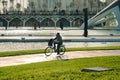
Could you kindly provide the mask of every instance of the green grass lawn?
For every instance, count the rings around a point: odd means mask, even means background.
[[[41,50],[28,50],[16,51],[2,52],[0,52],[0,57],[11,56],[24,55],[29,54],[33,54],[44,53],[44,49],[39,49]],[[104,47],[88,47],[74,48],[67,48],[66,52],[67,51],[77,51],[90,50],[120,50],[120,46],[108,46]]]
[[[120,56],[112,56],[108,57],[103,57],[87,58],[73,59],[64,61],[64,60],[51,61],[38,63],[29,64],[17,66],[4,67],[0,67],[0,80],[119,80],[120,78]],[[80,71],[84,68],[88,68],[90,67],[100,67],[111,68],[115,69],[111,71],[97,72],[82,72]]]

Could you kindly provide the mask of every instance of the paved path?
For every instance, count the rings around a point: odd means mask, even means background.
[[[0,57],[0,67],[9,66],[17,65],[24,64],[32,63],[39,62],[48,61],[60,59],[60,58],[65,59],[81,58],[89,57],[104,56],[120,56],[120,50],[99,50],[97,51],[78,51],[70,52],[66,52],[65,55],[60,57],[55,54],[50,55],[52,56],[47,57],[43,54],[39,54],[27,55],[18,56],[4,57]]]

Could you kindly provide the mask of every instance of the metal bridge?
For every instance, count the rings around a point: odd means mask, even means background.
[[[114,1],[102,10],[99,12],[94,16],[88,20],[88,24],[89,28],[93,28],[97,27],[98,29],[98,27],[104,29],[120,29],[120,0],[114,0]],[[81,28],[84,28],[84,24],[83,24]]]

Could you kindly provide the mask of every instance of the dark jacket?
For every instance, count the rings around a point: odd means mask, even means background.
[[[60,44],[64,43],[63,42],[62,37],[60,35],[56,35],[55,39],[55,43]]]

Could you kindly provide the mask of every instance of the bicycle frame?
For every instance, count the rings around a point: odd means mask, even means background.
[[[56,49],[54,49],[54,46],[48,46],[44,51],[46,56],[50,56],[53,52],[56,52]],[[60,48],[59,52],[60,50],[60,55],[63,55],[65,53],[66,49],[64,45],[62,45],[61,44]]]

